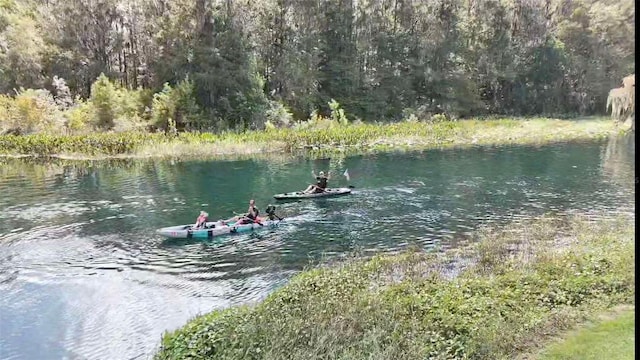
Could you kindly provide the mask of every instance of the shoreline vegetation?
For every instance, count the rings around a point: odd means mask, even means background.
[[[635,268],[634,257],[635,223],[627,217],[595,220],[575,215],[564,217],[547,215],[498,228],[484,227],[473,233],[461,248],[427,252],[412,249],[397,255],[379,255],[369,259],[355,258],[305,270],[258,304],[233,307],[196,317],[181,328],[165,334],[155,359],[206,358],[227,359],[364,359],[472,358],[479,359],[526,358],[549,346],[554,339],[608,309],[635,304]]]
[[[604,138],[622,130],[608,117],[585,117],[576,119],[531,118],[468,119],[455,121],[409,121],[382,124],[344,123],[325,118],[307,122],[301,128],[276,128],[243,132],[225,132],[217,134],[204,132],[182,132],[171,135],[163,133],[127,132],[100,133],[81,135],[59,135],[44,133],[25,135],[0,135],[0,157],[50,157],[73,160],[91,160],[117,158],[209,158],[274,153],[290,154],[303,151],[318,156],[337,154],[355,154],[373,151],[418,150],[437,148],[474,146],[494,146],[516,144],[525,145]]]

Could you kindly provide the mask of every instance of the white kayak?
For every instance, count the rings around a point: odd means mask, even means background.
[[[251,223],[236,226],[234,222],[224,223],[222,221],[212,222],[207,222],[204,227],[195,229],[192,224],[167,227],[156,230],[157,233],[169,238],[211,238],[229,234],[240,233],[260,229],[273,228],[277,226],[280,220],[262,220],[261,225],[257,223]]]
[[[297,192],[283,193],[274,195],[274,198],[279,200],[290,199],[297,199],[314,198],[336,196],[350,194],[352,190],[349,188],[327,188],[324,192],[318,193],[305,193],[301,191]]]

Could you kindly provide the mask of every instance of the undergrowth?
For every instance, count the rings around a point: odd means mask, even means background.
[[[468,248],[454,253],[431,253],[411,252],[394,256],[383,256],[312,269],[302,273],[254,307],[243,306],[215,312],[195,318],[179,330],[164,335],[157,359],[425,359],[491,359],[508,358],[539,345],[551,335],[568,328],[594,311],[618,304],[633,302],[635,290],[634,265],[634,224],[624,219],[593,222],[578,218],[565,222],[547,217],[501,230],[488,229],[478,232]],[[468,258],[473,260],[455,276],[445,273],[455,258]]]

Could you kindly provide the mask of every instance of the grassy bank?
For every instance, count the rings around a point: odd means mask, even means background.
[[[635,312],[633,307],[621,307],[605,314],[595,321],[585,324],[578,330],[568,333],[559,341],[553,344],[536,356],[531,357],[540,360],[559,360],[570,359],[593,360],[607,359],[626,360],[636,359],[634,346],[635,338]]]
[[[413,252],[392,256],[381,256],[368,260],[355,260],[303,272],[256,306],[236,307],[195,318],[179,330],[165,335],[157,359],[371,359],[490,359],[513,358],[541,347],[555,335],[586,319],[595,312],[619,304],[633,303],[635,291],[634,260],[634,222],[625,218],[592,222],[582,218],[562,219],[546,217],[500,229],[486,229],[476,232],[468,246],[458,250],[431,253]]]
[[[393,149],[419,149],[454,146],[518,144],[530,144],[604,137],[617,130],[609,118],[590,118],[578,120],[567,120],[540,118],[528,119],[508,119],[447,121],[438,123],[406,122],[389,124],[363,124],[339,125],[329,121],[307,129],[274,129],[266,131],[254,131],[243,133],[181,133],[176,136],[167,136],[163,134],[133,133],[100,133],[76,136],[41,134],[23,136],[5,135],[0,137],[0,154],[12,156],[55,156],[64,158],[93,159],[108,157],[212,157],[231,154],[249,154],[273,152],[293,152],[304,148],[320,153],[379,151]]]

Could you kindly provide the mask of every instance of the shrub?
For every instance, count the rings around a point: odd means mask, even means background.
[[[117,95],[115,87],[104,74],[101,74],[91,87],[91,96],[90,100],[95,108],[95,116],[96,114],[95,124],[98,128],[107,129],[107,130],[113,128],[115,124],[115,118],[117,106],[117,101],[116,99]]]
[[[448,119],[446,115],[444,114],[435,114],[431,116],[428,122],[433,123],[438,123],[448,121]]]
[[[341,125],[348,125],[349,121],[345,114],[344,110],[340,107],[340,105],[336,100],[332,99],[331,100],[328,104],[331,110],[331,120]]]
[[[275,128],[288,127],[293,121],[293,115],[281,102],[277,101],[270,101],[268,108],[266,112],[266,116],[267,122],[265,123],[265,127],[270,128]]]
[[[154,126],[166,130],[170,127],[172,121],[175,128],[185,129],[184,128],[190,129],[199,128],[201,117],[201,113],[199,108],[195,101],[194,94],[194,85],[188,78],[178,83],[174,89],[167,83],[165,83],[161,92],[157,93],[153,96],[151,112],[151,120]]]
[[[63,114],[66,119],[65,126],[68,132],[73,133],[80,133],[88,131],[91,128],[93,119],[95,119],[95,109],[92,104],[92,103],[79,100]]]
[[[10,128],[18,130],[24,134],[61,129],[64,123],[64,120],[52,96],[47,90],[40,89],[38,90],[28,89],[19,91],[13,101],[13,105],[9,105],[5,103],[6,109],[12,113],[8,116],[9,120],[8,124]],[[5,102],[12,101],[5,98]]]
[[[4,133],[4,132],[13,128],[15,122],[14,118],[16,114],[15,103],[13,98],[9,96],[0,94],[0,134]]]

